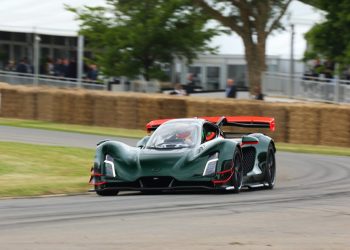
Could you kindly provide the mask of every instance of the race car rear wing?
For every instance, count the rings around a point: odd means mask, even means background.
[[[233,126],[251,128],[268,128],[272,131],[275,131],[275,119],[271,117],[249,116],[224,116],[220,117],[200,117],[210,122],[215,123],[219,126]]]
[[[148,133],[149,133],[155,130],[162,124],[167,121],[172,120],[170,119],[159,119],[161,120],[157,120],[149,121],[151,122],[147,123],[146,128]]]
[[[214,117],[198,117],[198,118],[206,120],[212,123],[216,123],[219,126],[233,126],[251,128],[268,128],[272,131],[275,131],[275,119],[270,117],[250,116],[216,116]],[[172,120],[170,119],[162,119],[158,120],[154,120],[150,122],[146,125],[147,132],[151,132],[155,130],[162,124],[167,121]]]

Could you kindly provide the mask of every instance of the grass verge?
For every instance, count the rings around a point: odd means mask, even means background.
[[[20,143],[4,142],[0,142],[0,197],[30,196],[68,193],[85,192],[90,188],[88,182],[90,167],[93,160],[94,150],[77,148],[50,146],[35,145]]]
[[[295,144],[281,143],[277,143],[276,147],[278,151],[292,152],[299,153],[320,154],[327,155],[346,156],[350,156],[350,148],[338,147],[331,146],[313,145],[305,145]]]

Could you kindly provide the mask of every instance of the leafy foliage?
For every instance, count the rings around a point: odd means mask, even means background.
[[[85,7],[81,9],[68,8],[77,14],[78,18],[81,22],[81,33],[86,37],[88,42],[87,46],[94,52],[98,64],[102,67],[102,71],[108,75],[122,75],[131,77],[143,74],[147,80],[152,77],[159,77],[162,72],[161,67],[163,63],[171,63],[174,57],[186,58],[189,61],[193,60],[198,52],[214,51],[208,45],[208,41],[215,35],[219,33],[219,29],[214,29],[204,28],[208,19],[199,12],[197,8],[193,7],[188,0],[107,0],[107,7]]]
[[[329,1],[325,0],[314,0],[309,3],[327,11],[325,22],[315,25],[305,36],[311,48],[304,55],[305,59],[325,58],[339,63],[342,65],[350,64],[350,33],[346,31],[350,25],[350,2],[346,0]]]

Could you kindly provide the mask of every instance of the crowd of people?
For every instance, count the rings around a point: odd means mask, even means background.
[[[74,58],[70,59],[64,58],[58,58],[54,60],[50,58],[48,58],[40,64],[39,74],[44,75],[63,78],[74,78],[74,79],[78,77],[77,67],[77,63]],[[4,69],[6,71],[17,72],[23,74],[34,74],[34,66],[29,62],[28,58],[25,57],[17,63],[13,60],[10,60],[7,64]],[[84,79],[91,81],[97,81],[99,73],[98,68],[96,64],[89,64],[91,65],[84,64]]]
[[[193,93],[196,86],[193,75],[189,73],[187,80],[188,80],[186,85],[182,85],[179,83],[174,84],[174,89],[168,94],[173,95],[187,96]],[[234,79],[232,78],[228,78],[226,82],[225,97],[228,98],[237,98],[237,94],[238,90]],[[258,86],[254,88],[254,95],[252,98],[256,100],[264,100],[264,95],[261,90],[261,86]]]

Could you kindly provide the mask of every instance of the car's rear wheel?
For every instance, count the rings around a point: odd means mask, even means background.
[[[275,155],[275,151],[271,143],[268,148],[265,169],[265,181],[267,184],[266,188],[269,189],[273,189],[274,185],[275,185],[276,167]]]
[[[97,195],[98,194],[100,196],[114,196],[118,195],[119,191],[117,190],[101,190],[95,189]]]
[[[233,167],[233,172],[234,170],[231,180],[231,184],[234,188],[234,193],[239,193],[242,187],[243,183],[243,174],[242,157],[240,151],[237,149],[236,148],[233,158],[233,163],[232,161]]]

